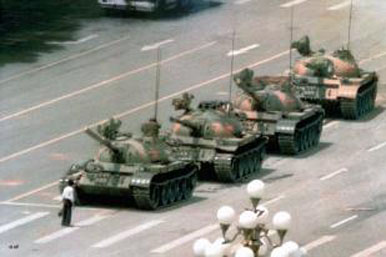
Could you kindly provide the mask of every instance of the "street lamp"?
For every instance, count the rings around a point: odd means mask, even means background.
[[[224,206],[218,209],[217,213],[217,217],[222,233],[222,238],[217,239],[214,243],[210,243],[207,239],[199,239],[194,243],[193,248],[195,256],[200,257],[254,257],[263,256],[278,257],[303,257],[307,254],[305,249],[300,247],[297,243],[290,241],[284,243],[284,239],[291,224],[291,218],[290,214],[284,211],[280,211],[273,216],[272,222],[273,228],[271,229],[267,228],[269,213],[268,209],[264,206],[259,204],[264,194],[264,183],[260,180],[253,180],[247,186],[247,193],[251,201],[253,208],[244,210],[239,216],[237,226],[233,236],[229,236],[229,229],[236,218],[236,213],[232,207],[228,206]],[[279,243],[274,243],[270,236],[276,233],[279,235]],[[239,248],[231,252],[230,250],[232,244],[240,244]]]

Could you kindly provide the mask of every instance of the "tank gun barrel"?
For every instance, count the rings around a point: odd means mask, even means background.
[[[200,126],[190,121],[186,120],[182,120],[174,117],[170,117],[170,121],[173,122],[181,124],[183,126],[190,128],[193,132],[193,134],[197,135],[197,136],[201,134],[200,132],[201,130]]]
[[[111,141],[103,137],[89,128],[88,127],[85,129],[85,133],[95,140],[101,144],[105,146],[111,150],[116,153],[119,153],[120,151],[121,150],[117,147],[113,145]]]

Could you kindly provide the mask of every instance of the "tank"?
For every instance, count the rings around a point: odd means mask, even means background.
[[[178,155],[178,159],[184,161],[193,161],[200,166],[199,174],[201,178],[213,178],[221,182],[234,183],[260,171],[265,154],[266,138],[260,136],[245,133],[242,124],[236,116],[234,112],[229,109],[230,104],[222,101],[202,101],[195,110],[189,106],[193,96],[186,93],[182,98],[173,99],[173,104],[176,110],[181,110],[185,111],[179,116],[170,118],[172,123],[169,141],[170,144]]]
[[[66,177],[61,180],[60,191],[62,191],[66,181],[71,178],[75,181],[75,188],[80,204],[85,203],[93,199],[116,199],[126,201],[134,201],[138,208],[152,210],[174,204],[190,198],[195,187],[197,176],[197,167],[191,162],[180,161],[173,158],[169,147],[159,135],[160,126],[154,119],[142,124],[143,136],[134,138],[130,133],[121,133],[118,129],[121,124],[119,120],[111,119],[110,121],[97,127],[97,132],[87,127],[85,131],[91,138],[100,143],[101,147],[94,158],[82,164],[73,164],[69,170]]]
[[[318,145],[323,127],[324,110],[320,106],[307,104],[302,103],[300,99],[294,93],[289,77],[279,76],[268,76],[254,77],[253,71],[249,69],[245,69],[233,77],[236,84],[241,90],[233,100],[233,107],[242,119],[244,126],[248,132],[269,137],[268,149],[272,151],[278,151],[283,154],[287,154],[294,155],[308,150],[312,147]]]
[[[350,50],[344,48],[337,50],[331,54],[326,54],[323,48],[316,53],[311,50],[309,37],[305,36],[298,41],[292,42],[292,47],[297,49],[302,57],[294,63],[292,72],[298,95],[301,99],[311,103],[321,104],[329,114],[334,114],[339,113],[344,119],[357,119],[374,109],[377,90],[378,77],[376,73],[363,70],[359,68],[355,59]]]

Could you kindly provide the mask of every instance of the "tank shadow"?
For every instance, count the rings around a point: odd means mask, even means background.
[[[80,0],[75,3],[69,0],[52,0],[52,1],[38,0],[32,1],[22,0],[16,1],[5,1],[3,4],[2,15],[0,23],[0,33],[2,39],[0,43],[0,67],[8,63],[29,62],[34,62],[41,53],[49,53],[63,48],[59,43],[63,41],[70,41],[74,40],[74,32],[80,28],[82,20],[94,18],[100,16],[100,9],[94,0]]]
[[[107,208],[115,210],[126,211],[142,212],[161,213],[169,211],[203,201],[208,198],[193,195],[190,199],[179,202],[170,206],[164,207],[154,210],[143,210],[137,208],[133,199],[128,199],[125,201],[121,199],[108,198],[88,200],[86,204],[78,205],[79,208],[86,207],[99,208],[103,209]]]

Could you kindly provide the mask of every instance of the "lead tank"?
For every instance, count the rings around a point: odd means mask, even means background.
[[[118,129],[121,124],[119,120],[111,119],[110,121],[98,127],[96,132],[88,128],[84,131],[92,138],[100,143],[101,147],[94,158],[81,165],[72,165],[66,177],[61,180],[60,187],[61,192],[66,181],[71,178],[75,181],[77,196],[81,203],[87,202],[93,198],[106,198],[117,199],[126,201],[134,200],[138,208],[152,210],[170,205],[190,198],[196,183],[197,167],[190,162],[184,162],[173,159],[170,155],[170,149],[159,136],[160,125],[154,120],[144,123],[142,127],[143,136],[135,138],[130,133],[121,133]]]
[[[337,50],[331,54],[326,54],[323,48],[316,53],[311,50],[309,37],[305,36],[298,41],[292,42],[292,47],[297,49],[303,57],[295,62],[293,69],[294,81],[297,88],[297,92],[300,98],[308,102],[321,104],[330,114],[338,112],[346,119],[357,119],[374,109],[377,90],[378,75],[374,72],[370,72],[360,69],[352,53],[347,49],[341,49]]]
[[[178,160],[189,161],[194,161],[200,165],[200,169],[199,174],[205,177],[213,177],[219,181],[231,183],[242,180],[242,179],[260,171],[265,153],[266,138],[250,134],[245,133],[242,124],[231,110],[229,110],[229,103],[218,101],[211,101],[201,102],[196,110],[190,107],[190,102],[193,96],[189,94],[184,94],[182,98],[173,99],[173,104],[176,110],[182,110],[185,112],[177,117],[170,117],[172,124],[169,142],[178,156]]]
[[[245,69],[234,76],[234,80],[237,86],[242,90],[233,100],[233,106],[235,110],[242,118],[244,125],[248,132],[266,136],[269,138],[268,148],[282,153],[294,155],[306,151],[312,147],[318,145],[321,134],[324,115],[323,109],[319,106],[303,104],[295,95],[292,91],[292,86],[288,77],[280,76],[268,76],[254,77],[253,71],[249,69]]]

